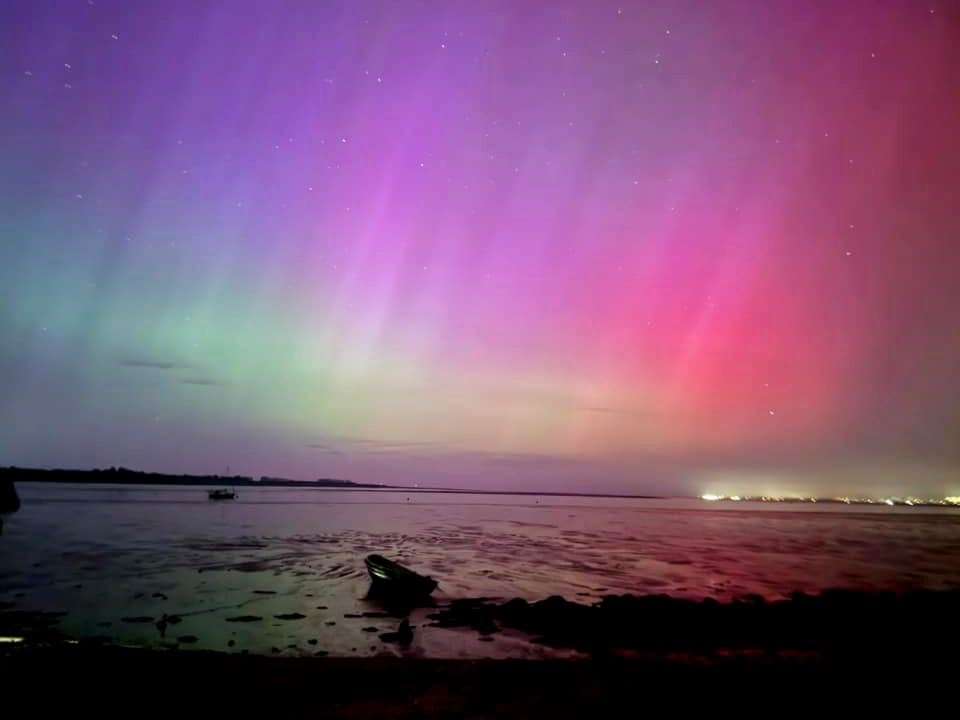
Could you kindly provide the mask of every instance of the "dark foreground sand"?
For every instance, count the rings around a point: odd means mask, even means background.
[[[7,647],[0,651],[0,674],[7,707],[28,709],[31,716],[46,717],[54,711],[72,717],[251,717],[410,718],[534,718],[635,717],[649,714],[653,700],[668,701],[674,709],[695,705],[743,711],[762,702],[774,701],[775,714],[804,705],[854,704],[861,710],[872,704],[895,705],[907,699],[915,710],[950,687],[948,676],[956,665],[947,657],[901,657],[878,655],[827,657],[818,654],[718,653],[702,656],[667,654],[574,661],[438,660],[390,658],[279,658],[206,652],[145,650],[77,645]]]
[[[430,616],[437,625],[461,632],[493,635],[505,626],[534,634],[546,645],[578,649],[581,660],[448,660],[378,655],[371,657],[272,657],[242,653],[117,646],[102,638],[74,639],[57,630],[58,613],[32,613],[9,608],[0,612],[0,637],[18,641],[0,643],[0,696],[12,707],[31,709],[38,718],[58,714],[104,717],[183,716],[383,718],[559,718],[638,716],[647,712],[654,697],[678,705],[696,704],[739,711],[762,698],[773,698],[772,714],[777,716],[801,703],[835,711],[837,699],[856,704],[861,717],[866,704],[908,702],[915,715],[923,702],[952,694],[960,651],[960,630],[955,620],[960,606],[960,592],[880,593],[834,591],[770,603],[755,597],[729,603],[683,601],[662,596],[609,596],[591,607],[556,597],[533,603],[518,599],[499,604],[479,599],[461,599]]]

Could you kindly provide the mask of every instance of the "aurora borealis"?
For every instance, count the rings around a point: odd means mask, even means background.
[[[960,7],[949,2],[336,2],[7,0],[0,9],[0,465],[131,467],[172,472],[231,472],[473,487],[599,491],[960,494]]]

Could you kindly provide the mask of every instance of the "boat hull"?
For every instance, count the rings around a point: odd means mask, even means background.
[[[370,555],[364,560],[374,588],[379,592],[396,595],[411,596],[426,596],[433,592],[438,585],[437,581],[430,577],[421,575],[380,555]]]

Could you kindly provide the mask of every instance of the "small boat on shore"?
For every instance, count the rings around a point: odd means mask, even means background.
[[[208,498],[211,500],[233,500],[237,498],[237,494],[235,490],[231,489],[212,489],[208,491]]]
[[[437,581],[430,577],[422,575],[382,556],[377,554],[371,554],[365,558],[365,563],[372,582],[372,589],[387,595],[406,596],[428,596],[438,585]]]

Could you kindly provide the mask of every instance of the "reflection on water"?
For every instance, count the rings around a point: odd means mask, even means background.
[[[371,628],[394,630],[396,619],[343,617],[379,610],[364,598],[368,583],[362,560],[371,551],[387,555],[440,580],[437,601],[466,596],[542,598],[555,593],[584,602],[612,593],[666,593],[678,596],[727,598],[752,592],[774,598],[798,589],[814,591],[833,586],[880,589],[960,587],[960,514],[956,510],[748,505],[722,509],[693,500],[646,500],[352,492],[320,490],[244,489],[237,502],[208,502],[204,488],[37,485],[19,485],[24,507],[9,519],[0,546],[0,600],[28,609],[68,611],[61,625],[67,632],[144,644],[176,641],[198,647],[264,652],[349,654],[402,651],[382,645]],[[436,656],[537,656],[550,652],[519,637],[501,633],[492,643],[459,631],[420,628],[408,653]],[[181,620],[158,629],[155,622],[165,614]],[[248,622],[225,622],[238,615],[263,618]],[[411,621],[422,626],[426,611],[419,611]]]

